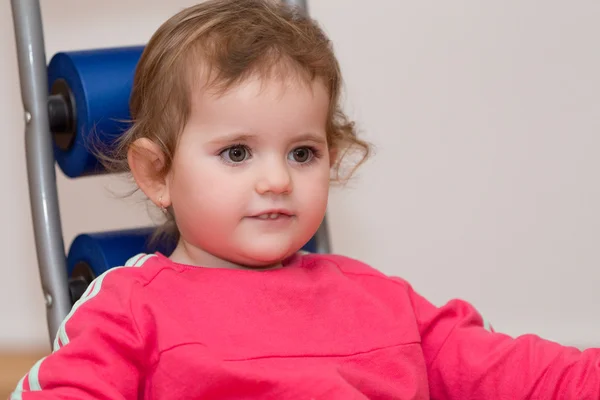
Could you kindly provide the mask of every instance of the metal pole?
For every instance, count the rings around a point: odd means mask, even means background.
[[[52,140],[50,133],[47,104],[48,98],[48,88],[45,50],[40,5],[38,0],[11,0],[19,69],[22,101],[25,115],[25,142],[30,199],[40,277],[47,308],[47,320],[51,344],[62,321],[67,315],[71,307],[68,291],[68,281],[62,231],[59,212]]]
[[[284,2],[285,3],[291,6],[298,7],[303,10],[308,14],[308,4],[307,0],[283,0]]]
[[[315,235],[316,247],[316,252],[322,254],[326,254],[331,253],[331,247],[329,234],[329,230],[327,221],[327,217],[325,217]]]

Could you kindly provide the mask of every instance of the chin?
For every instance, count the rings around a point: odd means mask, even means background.
[[[295,247],[287,247],[277,246],[277,247],[257,249],[253,249],[245,252],[244,257],[247,261],[244,263],[249,266],[258,268],[263,267],[267,267],[281,262],[296,252]]]
[[[271,266],[275,264],[281,263],[285,258],[289,257],[288,253],[273,252],[271,253],[263,253],[253,254],[248,257],[249,261],[248,265],[254,267],[266,267]]]

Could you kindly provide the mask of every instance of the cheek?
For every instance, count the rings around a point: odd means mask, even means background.
[[[310,215],[314,215],[315,218],[324,213],[327,204],[330,181],[329,178],[329,168],[320,168],[313,174],[308,174],[299,178],[296,195],[300,198],[306,213]]]
[[[171,181],[171,194],[173,203],[175,207],[181,210],[180,215],[187,214],[193,217],[195,213],[206,213],[204,212],[217,213],[223,209],[231,209],[232,204],[235,199],[239,199],[240,185],[236,183],[231,174],[213,163],[209,160],[203,160],[199,159],[192,163],[178,164]],[[206,218],[206,214],[201,217]]]

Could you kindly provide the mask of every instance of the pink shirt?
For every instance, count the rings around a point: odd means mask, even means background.
[[[438,308],[413,291],[408,282],[387,276],[355,260],[339,256],[299,255],[287,261],[284,268],[264,271],[216,269],[179,265],[159,254],[136,256],[129,267],[115,268],[96,279],[60,328],[54,352],[34,366],[13,393],[12,399],[195,399],[390,399],[588,399],[600,397],[600,351],[566,348],[531,335],[514,339],[485,329],[482,318],[470,304],[456,300]]]

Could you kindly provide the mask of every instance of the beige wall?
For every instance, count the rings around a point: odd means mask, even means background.
[[[598,150],[600,143],[600,58],[598,48],[600,4],[594,1],[529,3],[525,2],[426,2],[383,0],[357,1],[321,0],[311,2],[311,14],[320,20],[336,44],[347,82],[347,107],[369,140],[377,145],[377,153],[345,190],[334,189],[329,213],[335,251],[357,257],[390,274],[400,275],[411,281],[417,290],[439,304],[455,296],[474,302],[497,329],[512,334],[534,332],[565,343],[583,346],[600,346],[597,306],[600,302],[600,178]],[[4,145],[0,149],[0,171],[4,190],[0,200],[0,249],[5,258],[0,273],[0,347],[45,346],[47,339],[45,316],[38,276],[30,215],[23,142],[23,123],[9,1],[0,3],[0,107],[3,118]],[[48,57],[60,50],[144,43],[161,21],[192,1],[104,1],[42,0]],[[144,224],[148,219],[144,203],[114,199],[108,189],[126,187],[111,177],[68,180],[58,172],[61,211],[66,245],[77,233]]]

